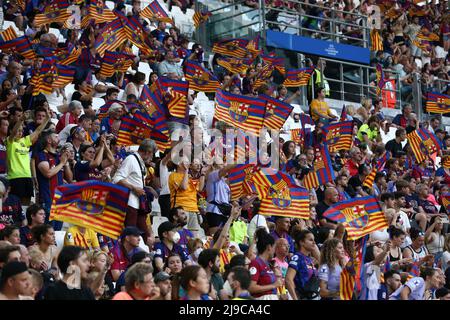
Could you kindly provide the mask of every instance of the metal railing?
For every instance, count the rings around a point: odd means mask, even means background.
[[[280,27],[293,28],[299,30],[298,35],[305,36],[313,36],[320,39],[360,46],[365,48],[369,47],[369,38],[370,29],[367,25],[367,16],[361,14],[337,10],[333,8],[309,4],[300,1],[292,0],[290,2],[298,6],[296,10],[284,7],[265,7],[263,10],[268,14],[264,13],[265,20],[265,24],[270,29],[275,27],[282,31]],[[294,25],[283,22],[277,19],[280,14],[286,14],[298,16],[298,25]],[[318,8],[323,11],[330,13],[330,17],[320,17],[304,13],[309,8]],[[321,23],[327,24],[327,29],[323,30],[320,28],[309,28],[302,24],[309,19]],[[361,18],[362,26],[356,23],[352,23],[347,21],[340,21],[336,19],[340,14],[347,15],[351,15],[353,21]],[[352,27],[352,30],[346,34],[337,32],[337,27]],[[352,36],[351,33],[360,33],[361,37]]]

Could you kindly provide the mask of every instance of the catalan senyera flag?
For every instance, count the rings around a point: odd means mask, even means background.
[[[147,19],[160,21],[169,23],[173,24],[173,21],[158,2],[159,1],[155,0],[151,3],[145,8],[140,12],[140,16]]]
[[[110,77],[116,72],[126,72],[131,65],[133,64],[135,56],[133,55],[126,54],[122,52],[114,52],[106,50],[102,60],[101,68],[100,69],[100,74],[105,77]]]
[[[246,47],[246,48],[251,55],[252,53],[253,58],[255,58],[261,54],[262,54],[261,48],[260,50],[259,48],[260,36],[259,33],[256,37],[249,41]]]
[[[424,28],[422,30],[418,32],[414,41],[413,42],[414,45],[422,50],[422,51],[429,52],[432,50],[430,41],[431,42],[435,41],[439,41],[440,37],[437,34],[429,32],[428,29]]]
[[[378,63],[376,66],[376,76],[377,86],[376,91],[377,95],[381,95],[380,94],[385,85],[386,81],[383,70],[381,64]]]
[[[280,130],[291,113],[294,107],[282,101],[271,97],[267,95],[262,94],[257,97],[267,102],[266,103],[266,112],[265,112],[263,125],[269,129]]]
[[[384,13],[385,16],[390,19],[393,20],[397,18],[403,13],[402,10],[394,8],[396,7],[394,6],[392,7]]]
[[[205,69],[202,65],[197,62],[189,60],[186,60],[185,65],[185,75],[186,79],[189,83],[189,88],[196,91],[209,92],[214,92],[221,87],[221,86],[218,80],[210,71]]]
[[[97,37],[94,45],[98,53],[102,58],[106,50],[113,51],[124,43],[127,39],[127,32],[124,27],[122,23],[120,18],[118,18],[106,24]]]
[[[67,66],[59,64],[55,64],[56,68],[56,76],[52,83],[53,88],[59,88],[64,87],[72,82],[76,71],[77,70],[73,67]]]
[[[287,71],[286,80],[282,83],[287,87],[296,87],[303,86],[307,85],[312,74],[314,70],[313,68],[303,68],[299,69],[291,69]]]
[[[221,66],[228,70],[229,72],[234,73],[244,74],[253,62],[251,59],[241,59],[230,57],[222,57],[217,59],[217,63]]]
[[[347,233],[347,240],[356,240],[375,231],[387,228],[388,226],[387,221],[377,199],[371,196],[367,196],[365,197],[355,198],[343,201],[331,206],[331,207],[324,212],[323,216],[328,219],[339,223],[343,223]]]
[[[211,13],[207,11],[203,12],[199,11],[195,11],[193,18],[195,28],[197,28],[202,24],[206,22],[212,14]]]
[[[373,165],[372,169],[368,175],[367,175],[362,184],[363,186],[368,188],[372,190],[373,186],[377,171],[378,172],[380,172],[380,170],[377,166],[377,164],[376,164],[374,165]]]
[[[241,95],[235,95],[219,89],[216,93],[215,104],[216,102],[215,118],[220,121],[223,121],[235,127],[258,135],[263,126],[266,102],[260,99]]]
[[[343,269],[340,275],[340,285],[339,287],[341,300],[351,300],[353,296],[355,287],[356,270],[355,268],[356,252],[349,260]]]
[[[239,200],[243,196],[252,193],[253,188],[252,185],[253,184],[252,179],[253,175],[260,169],[258,167],[252,164],[239,164],[234,168],[229,171],[228,175],[228,179],[230,188],[231,196],[231,201],[235,201]]]
[[[441,143],[434,133],[432,133],[426,129],[420,128],[416,130],[407,134],[407,138],[418,164],[422,162],[429,156],[439,151],[442,147]]]
[[[437,92],[432,92],[427,94],[426,111],[430,113],[437,113],[441,114],[450,113],[450,97],[449,95],[445,95]]]
[[[48,24],[53,23],[64,23],[72,16],[68,8],[70,4],[65,0],[55,0],[45,7],[44,13],[37,14],[35,17],[34,22],[38,27]]]
[[[372,29],[370,33],[370,47],[371,51],[382,51],[383,49],[383,43],[382,39],[380,35],[380,31],[376,29]]]
[[[17,38],[18,38],[18,36],[15,31],[15,29],[11,26],[9,26],[9,27],[0,33],[0,43],[5,43],[3,42],[11,41]]]
[[[71,184],[65,184],[57,187],[55,193],[52,204],[50,214],[50,220],[62,221],[79,226],[89,228],[106,236],[116,239],[120,236],[124,227],[125,218],[129,194],[129,189],[116,184],[92,180],[88,180]]]
[[[163,98],[163,103],[167,106],[170,116],[177,118],[185,119],[188,115],[187,97],[189,86],[189,82],[180,80],[173,80],[166,77],[159,77],[158,80],[158,87]]]
[[[310,190],[316,188],[320,185],[324,185],[328,182],[334,181],[335,177],[334,171],[332,167],[332,164],[328,149],[326,142],[320,148],[316,148],[315,153],[315,158],[313,166],[313,170],[311,171],[304,177],[303,182],[304,187]]]
[[[353,121],[344,121],[342,122],[333,123],[323,127],[322,129],[325,140],[327,143],[330,152],[336,152],[342,150],[348,150],[351,148],[353,141]]]
[[[244,39],[240,38],[234,38],[236,39],[222,40],[214,43],[212,50],[214,53],[218,53],[227,56],[234,57],[240,59],[246,59],[249,52],[247,48],[248,44],[249,44],[249,40]]]

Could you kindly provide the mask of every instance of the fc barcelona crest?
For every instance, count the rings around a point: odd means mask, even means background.
[[[239,122],[245,122],[248,118],[248,109],[249,105],[233,101],[231,102],[230,103],[230,107],[229,112],[232,119]]]
[[[77,207],[81,210],[90,215],[101,215],[106,205],[106,201],[109,191],[102,191],[91,189],[87,189],[82,191],[81,200],[77,203]]]
[[[209,78],[207,73],[199,71],[196,71],[196,72],[192,79],[194,83],[195,83],[198,85],[205,85],[209,82],[208,81]]]
[[[420,146],[421,151],[425,154],[432,154],[438,151],[438,150],[435,144],[432,139],[429,138],[421,143]]]
[[[359,205],[353,208],[348,208],[344,209],[342,213],[345,215],[347,221],[346,223],[351,227],[358,229],[364,228],[368,223],[369,221],[369,215],[365,209],[364,205]]]
[[[289,189],[286,184],[281,190],[274,186],[269,189],[269,193],[273,204],[281,209],[288,208],[291,204],[291,197]]]
[[[237,41],[233,41],[225,45],[225,48],[230,51],[236,51],[239,46]]]
[[[340,133],[340,129],[338,128],[334,128],[336,129],[330,130],[327,134],[326,139],[330,144],[334,144],[338,142],[341,135]]]

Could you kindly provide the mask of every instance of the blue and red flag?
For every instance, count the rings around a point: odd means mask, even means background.
[[[323,217],[338,223],[343,223],[344,226],[347,232],[347,240],[356,240],[375,231],[387,228],[388,226],[386,218],[377,199],[371,196],[367,196],[365,197],[355,198],[343,201],[331,206],[331,207],[324,212]]]
[[[381,64],[378,63],[376,66],[376,73],[377,87],[376,92],[379,96],[386,82],[385,76]]]
[[[326,142],[324,144],[315,150],[315,158],[312,171],[306,174],[303,180],[303,185],[309,190],[317,188],[320,185],[324,185],[329,182],[333,182],[335,179],[335,175],[328,149]]]
[[[327,125],[322,128],[324,138],[327,143],[330,152],[336,152],[342,150],[348,150],[351,148],[353,141],[353,121],[345,121],[343,122],[338,122]]]
[[[344,105],[341,111],[340,121],[342,122],[343,121],[347,121],[347,117],[346,106]]]
[[[431,92],[427,94],[426,108],[426,112],[430,113],[434,113],[443,114],[450,113],[450,96],[436,92]]]
[[[221,87],[219,81],[210,71],[205,69],[200,63],[190,60],[186,60],[185,67],[185,75],[186,79],[189,83],[189,88],[196,91],[209,92],[214,92]]]
[[[106,24],[104,28],[100,32],[95,41],[94,47],[95,47],[98,53],[102,58],[106,50],[113,51],[124,43],[127,39],[127,32],[124,27],[120,18],[116,18],[116,19]]]
[[[420,128],[407,134],[407,138],[418,164],[422,162],[429,156],[433,155],[441,150],[442,146],[441,142],[435,134],[423,128]]]
[[[67,7],[71,6],[67,0],[54,0],[49,4],[45,7],[44,12],[36,15],[34,19],[34,23],[39,27],[47,24],[54,23],[65,23],[71,16],[71,14]]]
[[[284,58],[278,57],[276,57],[275,53],[266,55],[261,55],[261,59],[263,60],[263,67],[264,69],[264,65],[270,66],[276,69],[284,76],[286,72],[285,65],[284,67],[285,61],[284,63]]]
[[[33,60],[37,57],[35,52],[32,47],[32,45],[28,37],[24,36],[22,36],[12,40],[1,43],[0,44],[0,49],[6,49],[15,48],[18,53],[24,57],[28,59]]]
[[[107,78],[112,76],[116,72],[126,72],[131,65],[133,64],[135,56],[131,55],[121,52],[114,52],[106,50],[102,60],[100,71],[101,75]]]
[[[215,116],[217,120],[225,122],[235,127],[252,133],[258,135],[263,126],[266,102],[260,99],[241,95],[232,94],[222,90],[218,90],[216,93],[216,97],[215,101],[216,105]]]
[[[128,40],[138,47],[141,52],[146,55],[150,55],[154,53],[154,50],[151,49],[149,44],[147,40],[147,37],[144,31],[144,26],[140,22],[136,16],[131,16],[129,17],[123,17],[122,20],[127,34]]]
[[[104,235],[116,239],[119,237],[123,230],[130,189],[115,184],[93,180],[89,180],[72,184],[65,184],[57,187],[55,193],[50,213],[50,220],[62,221],[79,226],[91,229]]]
[[[283,83],[284,86],[289,87],[294,87],[305,86],[307,85],[312,74],[314,70],[314,68],[308,67],[309,68],[293,69],[289,69],[287,72],[285,81]]]
[[[260,169],[253,164],[239,164],[234,168],[229,171],[228,176],[229,186],[230,184],[231,201],[235,201],[239,200],[242,196],[250,194],[255,190],[253,186],[252,178],[255,173]]]
[[[174,80],[166,77],[159,77],[158,80],[157,85],[162,98],[161,103],[167,107],[170,117],[176,121],[176,119],[180,119],[185,120],[188,116],[188,108],[187,99],[189,84],[187,81],[178,80]]]
[[[249,40],[241,38],[233,38],[235,39],[222,40],[214,43],[212,50],[214,53],[218,53],[227,56],[234,57],[240,59],[245,59],[249,53],[248,48]]]
[[[294,107],[278,99],[276,99],[264,94],[262,94],[257,97],[266,101],[266,112],[265,112],[263,125],[269,129],[280,130],[291,113]]]
[[[147,19],[160,21],[169,23],[173,24],[173,21],[158,2],[159,1],[155,0],[151,3],[140,12],[140,16]]]
[[[55,63],[56,69],[56,76],[53,82],[53,88],[59,88],[64,87],[72,82],[76,71],[77,70],[73,67],[62,65],[57,63],[56,65]]]

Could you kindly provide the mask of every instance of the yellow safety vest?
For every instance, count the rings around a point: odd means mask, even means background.
[[[320,70],[319,69],[315,69],[314,71],[316,75],[316,79],[315,84],[317,85],[321,85],[322,81],[322,75]],[[324,79],[323,81],[323,85],[325,89],[325,95],[328,96],[330,95],[330,90],[329,86],[328,81]],[[313,86],[312,85],[313,77],[311,77],[309,81],[309,87]]]

